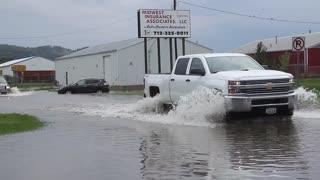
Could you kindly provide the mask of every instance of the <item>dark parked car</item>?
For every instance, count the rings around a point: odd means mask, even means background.
[[[93,78],[89,78],[87,79],[82,79],[70,85],[65,86],[58,90],[59,95],[60,94],[71,93],[99,93],[108,92],[110,91],[110,87],[108,83],[103,79]]]

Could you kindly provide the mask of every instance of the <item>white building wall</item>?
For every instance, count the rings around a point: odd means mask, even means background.
[[[26,71],[54,71],[55,69],[55,65],[54,61],[49,60],[44,58],[38,57],[37,57],[24,61],[14,64],[13,65],[25,65],[26,67]],[[9,66],[8,66],[0,68],[1,69],[3,70],[3,75],[8,75],[13,76],[13,72],[11,69],[12,64]]]
[[[66,85],[66,71],[68,74],[68,84],[70,84],[79,80],[79,79],[86,78],[105,78],[103,72],[103,57],[106,56],[110,56],[110,57],[114,62],[115,60],[115,53],[106,53],[104,54],[100,54],[84,56],[65,59],[57,60],[55,61],[56,71],[56,79],[59,83],[61,85]]]
[[[13,76],[13,73],[11,69],[11,66],[7,66],[5,67],[1,67],[0,69],[2,70],[2,74],[4,75],[8,75]]]
[[[137,85],[142,85],[145,72],[144,44],[143,42],[108,54],[99,54],[56,60],[56,80],[62,85],[66,85],[66,72],[68,72],[68,82],[69,84],[82,78],[93,77],[103,78],[107,80],[111,86],[118,85],[122,86]],[[148,73],[158,73],[158,55],[156,38],[148,40]],[[169,39],[161,39],[161,73],[171,73],[170,62]],[[186,54],[203,53],[210,53],[212,50],[190,42],[186,41]],[[112,60],[111,63],[112,68],[105,68],[112,70],[111,77],[104,77],[103,72],[103,57],[110,55]],[[182,55],[182,40],[178,38],[178,55]],[[174,48],[173,50],[173,63],[174,65],[175,59]],[[172,46],[174,47],[174,42],[172,39]]]
[[[19,63],[15,64],[17,65],[26,65],[26,71],[49,71],[55,70],[55,66],[54,61],[49,60],[44,58],[39,57],[36,57]]]
[[[140,43],[118,51],[118,77],[114,84],[117,85],[139,85],[143,84],[143,78],[145,69],[144,60],[144,50],[143,52],[144,44]]]
[[[123,49],[119,51],[119,74],[118,81],[114,84],[119,85],[143,85],[143,79],[145,72],[144,46],[144,43],[140,43],[133,46]],[[148,47],[148,73],[159,73],[158,66],[158,50],[156,37],[152,39],[149,39],[147,43]],[[160,42],[161,50],[160,48],[161,56],[161,73],[171,73],[170,62],[170,52],[169,39],[161,39]],[[186,54],[203,53],[212,53],[212,50],[190,42],[186,40],[186,44],[185,46],[186,50]],[[178,38],[177,42],[178,48],[178,55],[182,55],[182,40]],[[175,52],[173,48],[172,54],[173,52],[172,58],[173,62],[172,63],[174,66],[175,60]],[[172,40],[172,46],[174,49],[174,40]]]

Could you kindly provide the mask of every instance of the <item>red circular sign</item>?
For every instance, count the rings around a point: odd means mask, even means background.
[[[298,37],[294,39],[292,43],[292,46],[294,50],[299,51],[303,50],[305,46],[305,42],[303,38],[299,37]]]

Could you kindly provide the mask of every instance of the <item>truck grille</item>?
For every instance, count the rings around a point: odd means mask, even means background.
[[[276,93],[287,92],[289,91],[289,87],[288,86],[286,87],[275,87],[271,89],[261,88],[244,89],[243,89],[239,92],[249,94],[251,95],[252,94],[269,93]]]
[[[229,92],[234,92],[234,95],[246,95],[250,96],[259,95],[266,95],[281,94],[288,93],[293,91],[294,83],[292,82],[287,78],[285,79],[276,79],[258,80],[254,80],[240,81],[240,83],[236,85],[229,85]]]

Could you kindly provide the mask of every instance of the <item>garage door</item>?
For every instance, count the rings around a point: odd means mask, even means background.
[[[113,67],[112,64],[112,60],[111,56],[104,56],[103,59],[103,70],[104,78],[107,82],[111,84],[112,82],[113,84],[114,79],[113,81],[114,70],[112,69],[115,69],[111,67]]]

